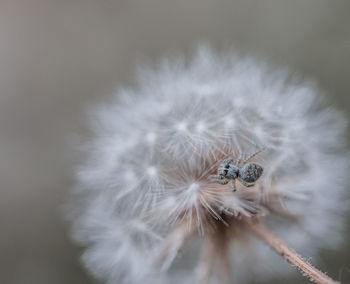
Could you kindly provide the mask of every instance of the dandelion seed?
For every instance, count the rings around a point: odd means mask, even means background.
[[[157,169],[155,167],[151,166],[147,168],[146,171],[149,177],[153,178],[157,176]]]
[[[177,124],[176,125],[175,127],[176,129],[179,133],[183,133],[187,132],[188,128],[187,130],[188,126],[186,121],[183,121]]]
[[[205,131],[206,127],[205,123],[201,121],[200,121],[196,124],[195,128],[196,132],[201,133]]]
[[[224,119],[225,126],[228,128],[230,128],[234,126],[235,126],[235,121],[230,117],[226,117],[228,118]]]

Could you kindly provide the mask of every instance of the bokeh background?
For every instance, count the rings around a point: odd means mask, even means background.
[[[80,249],[69,241],[69,226],[62,218],[62,206],[73,183],[73,167],[81,157],[77,146],[88,137],[85,114],[86,110],[91,104],[108,98],[116,87],[132,83],[135,68],[140,61],[152,65],[165,55],[176,53],[189,55],[198,43],[205,41],[218,50],[233,46],[244,54],[253,54],[267,59],[276,64],[289,67],[295,73],[315,80],[327,94],[330,102],[350,116],[350,1],[326,0],[171,0],[0,0],[0,284],[45,284],[96,283],[79,264]],[[323,251],[318,263],[319,267],[344,283],[350,283],[350,229],[343,246],[337,251]],[[309,283],[296,273],[294,278],[276,279],[275,283]],[[261,278],[255,283],[264,283]]]

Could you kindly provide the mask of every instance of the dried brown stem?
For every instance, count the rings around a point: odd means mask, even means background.
[[[325,274],[311,265],[310,263],[305,260],[298,254],[292,249],[287,246],[273,234],[269,231],[263,226],[247,218],[243,221],[252,233],[267,244],[298,270],[312,282],[319,284],[340,284],[340,282],[335,281]]]

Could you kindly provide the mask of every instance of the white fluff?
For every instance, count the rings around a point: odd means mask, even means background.
[[[216,230],[215,222],[225,223],[222,217],[248,216],[259,213],[260,220],[288,244],[306,256],[316,256],[318,248],[331,248],[339,244],[346,206],[342,200],[345,180],[349,167],[342,146],[345,121],[335,110],[323,107],[314,85],[289,80],[286,72],[272,70],[264,64],[250,59],[241,59],[231,53],[219,57],[207,48],[201,48],[190,63],[177,59],[164,61],[156,71],[146,69],[140,72],[137,86],[132,90],[120,90],[109,103],[96,107],[92,120],[96,138],[90,146],[86,160],[77,173],[78,182],[70,213],[75,240],[87,247],[83,257],[84,263],[95,276],[109,283],[191,283],[196,280],[202,248],[200,244],[208,231]],[[286,272],[288,267],[282,260],[262,244],[243,233],[232,236],[229,256],[232,263],[232,277],[236,283],[246,283],[252,277],[266,277]],[[264,172],[254,188],[238,187],[237,193],[232,193],[227,186],[221,186],[224,190],[216,190],[220,186],[208,178],[223,157],[245,157],[263,147],[266,148],[252,160],[264,166]],[[175,241],[161,269],[155,263],[160,245],[183,220],[197,227],[198,236],[186,243],[181,258],[177,257],[178,248]],[[276,215],[273,209],[296,217],[297,223]],[[214,272],[211,282],[217,282]]]

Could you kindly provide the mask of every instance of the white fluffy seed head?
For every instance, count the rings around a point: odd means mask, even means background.
[[[82,260],[93,274],[109,283],[183,283],[193,281],[199,268],[200,249],[195,240],[185,248],[184,257],[169,263],[170,269],[165,271],[155,265],[160,245],[178,225],[185,222],[189,227],[194,227],[200,239],[207,234],[221,234],[222,226],[232,227],[231,218],[256,216],[296,250],[311,256],[316,254],[318,248],[334,246],[339,243],[345,206],[342,200],[345,178],[349,169],[342,144],[345,122],[335,110],[323,107],[313,85],[287,80],[286,72],[274,72],[264,64],[248,59],[241,59],[230,53],[220,57],[203,47],[189,64],[180,60],[166,61],[156,71],[144,70],[139,74],[139,85],[133,90],[121,90],[109,104],[97,107],[93,118],[96,137],[91,145],[89,156],[78,172],[78,187],[72,204],[75,209],[71,214],[75,238],[87,248]],[[253,276],[282,272],[287,268],[273,254],[252,239],[247,238],[237,227],[232,234],[228,249],[232,265],[232,278],[238,283],[243,283]],[[262,149],[251,161],[264,167],[264,171],[254,187],[246,188],[237,182],[237,193],[230,192],[230,185],[220,185],[208,177],[216,173],[219,161],[226,158],[244,159]]]

